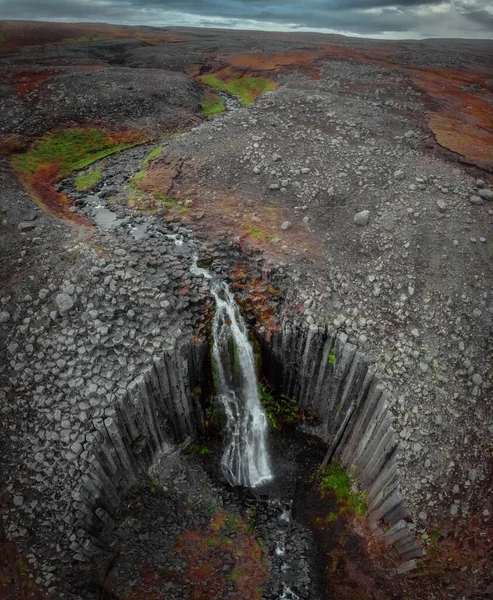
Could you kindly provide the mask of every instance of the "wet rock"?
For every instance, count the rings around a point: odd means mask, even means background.
[[[353,220],[356,225],[361,226],[366,226],[369,222],[370,214],[368,210],[364,210],[359,212],[355,215]]]

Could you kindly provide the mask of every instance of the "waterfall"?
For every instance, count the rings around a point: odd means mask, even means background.
[[[267,435],[268,423],[259,396],[253,349],[248,339],[247,328],[232,294],[225,283],[215,281],[207,271],[194,265],[191,272],[211,280],[211,292],[215,299],[216,309],[212,326],[213,345],[212,352],[213,371],[216,396],[226,416],[226,446],[221,461],[221,469],[226,479],[233,485],[256,487],[268,482],[273,478],[267,448]]]

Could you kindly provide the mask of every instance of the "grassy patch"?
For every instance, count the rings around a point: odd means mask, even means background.
[[[5,43],[7,40],[7,36],[4,32],[0,32],[0,44]]]
[[[284,426],[291,425],[297,422],[299,414],[299,408],[297,402],[293,399],[283,394],[277,395],[273,395],[265,383],[259,382],[259,389],[260,399],[262,403],[268,420],[270,425],[273,429],[278,429]]]
[[[142,165],[144,167],[146,167],[151,161],[160,156],[164,149],[163,147],[157,147],[152,150],[144,159]]]
[[[223,81],[213,74],[200,77],[202,82],[211,87],[218,90],[227,92],[235,96],[239,99],[243,106],[248,106],[253,103],[256,97],[265,92],[274,90],[276,87],[276,83],[265,78],[256,77],[240,76],[234,78],[227,81]]]
[[[143,141],[141,134],[134,131],[127,131],[111,134],[96,128],[67,128],[55,130],[43,136],[36,141],[24,152],[15,154],[11,157],[11,165],[28,190],[43,208],[60,215],[76,219],[76,215],[68,211],[69,201],[67,197],[54,190],[54,184],[78,170],[82,169],[103,158],[129,148]]]
[[[348,513],[360,516],[364,516],[367,510],[366,499],[366,493],[355,491],[355,481],[347,472],[341,463],[337,462],[329,464],[322,475],[319,486],[320,491],[324,494],[329,491],[333,492],[340,506],[341,512]]]
[[[225,100],[217,95],[209,95],[211,96],[203,100],[201,105],[203,114],[206,117],[212,117],[222,113],[226,107]]]
[[[327,363],[331,365],[334,365],[336,359],[335,354],[333,349],[331,349],[328,356]]]
[[[120,136],[112,136],[98,129],[92,128],[85,129],[79,128],[71,128],[67,129],[59,129],[51,133],[47,134],[37,141],[24,153],[12,157],[12,164],[16,170],[27,176],[34,176],[39,170],[47,165],[56,165],[59,178],[70,175],[73,171],[85,168],[96,161],[110,155],[131,147],[137,143],[134,135],[132,140],[126,141]]]
[[[101,180],[102,176],[102,170],[101,168],[89,172],[85,174],[80,174],[76,177],[75,182],[75,186],[78,191],[84,191],[89,189],[93,187]]]

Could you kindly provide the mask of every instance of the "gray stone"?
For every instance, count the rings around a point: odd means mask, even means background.
[[[458,508],[459,508],[457,504],[452,504],[450,508],[450,513],[452,516],[456,516],[458,513]]]
[[[441,199],[440,199],[436,201],[437,206],[439,211],[443,213],[444,212],[447,210],[448,206],[447,202],[445,200]]]
[[[356,225],[361,226],[366,226],[369,222],[370,214],[368,210],[364,210],[359,212],[355,215],[353,220]]]
[[[282,223],[281,228],[281,229],[285,231],[289,230],[292,226],[292,223],[290,221],[286,221]]]
[[[34,222],[30,222],[25,221],[18,223],[18,229],[22,232],[26,232],[34,229],[36,226]]]
[[[482,381],[482,377],[480,374],[476,373],[472,375],[472,380],[475,385],[481,385]]]
[[[279,184],[275,183],[268,185],[270,191],[271,190],[279,190],[280,188]]]
[[[399,180],[403,180],[405,179],[405,175],[404,171],[400,170],[398,170],[394,172],[394,179]]]
[[[11,316],[7,311],[4,311],[0,312],[0,324],[2,324],[7,322],[10,320]]]
[[[61,293],[56,296],[56,304],[61,314],[65,314],[73,308],[74,304],[72,297],[65,293]]]
[[[484,204],[484,200],[480,197],[476,195],[472,195],[469,199],[470,203],[476,205],[482,205]]]
[[[24,500],[23,496],[17,495],[15,497],[14,495],[13,501],[15,506],[22,506],[24,502]]]
[[[493,191],[489,189],[480,189],[478,192],[478,196],[480,196],[483,200],[492,201],[493,201]]]

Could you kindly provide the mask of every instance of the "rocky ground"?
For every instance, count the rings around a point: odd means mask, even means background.
[[[0,343],[2,517],[6,598],[72,597],[65,575],[80,558],[72,498],[102,417],[111,416],[115,402],[161,350],[204,332],[208,299],[207,284],[189,274],[193,254],[214,258],[211,268],[221,277],[234,279],[236,268],[282,291],[266,327],[274,327],[281,315],[340,328],[368,356],[391,393],[395,428],[401,440],[402,488],[413,515],[416,531],[437,561],[409,581],[406,598],[488,598],[491,594],[492,503],[492,349],[493,155],[479,143],[464,142],[464,126],[482,132],[481,118],[450,109],[463,100],[469,108],[479,101],[491,109],[492,49],[484,41],[453,49],[441,42],[391,44],[320,36],[181,30],[172,33],[182,40],[151,45],[141,40],[107,40],[27,47],[11,46],[1,51],[2,199]],[[101,177],[88,191],[77,190],[75,174],[56,183],[56,190],[72,199],[71,211],[97,224],[93,228],[61,220],[35,205],[11,169],[11,158],[37,137],[57,127],[75,124],[140,131],[145,143],[96,162],[84,172],[101,167]],[[205,121],[199,111],[205,92],[195,77],[204,73],[236,70],[271,77],[278,87],[245,108],[228,95],[227,112]],[[482,84],[465,98],[424,84],[423,55],[444,78],[450,70],[463,87]],[[123,510],[118,532],[127,540],[134,525],[133,496]],[[204,481],[204,495],[219,503],[218,484],[192,465],[192,476]],[[185,510],[180,531],[206,528],[210,515],[187,517]],[[125,598],[128,590],[113,588],[114,597]],[[249,597],[232,585],[224,592]],[[180,504],[180,487],[169,503]],[[226,508],[236,515],[232,498]]]

